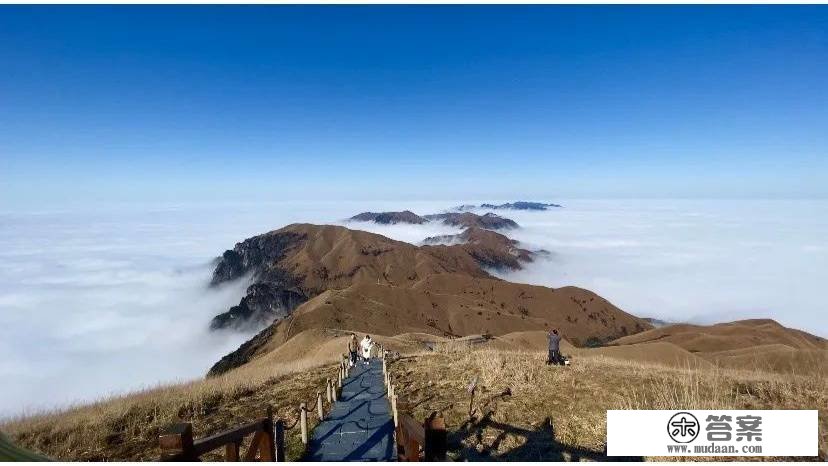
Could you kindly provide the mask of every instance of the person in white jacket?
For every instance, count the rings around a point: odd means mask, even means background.
[[[374,343],[370,336],[366,334],[365,338],[360,342],[360,346],[362,350],[362,355],[365,365],[368,365],[372,347],[373,349]]]

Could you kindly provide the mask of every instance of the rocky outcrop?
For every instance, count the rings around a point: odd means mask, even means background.
[[[301,286],[301,278],[294,275],[290,270],[280,267],[280,263],[294,250],[300,247],[307,238],[306,234],[280,230],[253,237],[236,244],[234,249],[225,251],[216,261],[211,283],[213,287],[251,274],[253,284],[247,288],[246,295],[239,304],[211,319],[210,328],[214,330],[226,328],[245,329],[267,325],[275,319],[286,317],[294,309],[308,299],[308,294]]]
[[[246,295],[237,306],[234,306],[227,311],[214,317],[209,327],[213,330],[225,328],[233,328],[241,330],[252,328],[259,328],[281,318],[287,317],[294,309],[307,300],[307,296],[299,289],[295,287],[287,288],[282,283],[274,282],[255,283],[248,288]]]
[[[420,216],[410,211],[406,210],[407,211],[395,212],[381,212],[377,213],[373,212],[364,212],[356,215],[350,218],[351,221],[374,222],[380,224],[396,224],[400,223],[417,224],[425,223],[427,220]]]
[[[305,239],[304,235],[288,231],[275,231],[247,239],[235,245],[234,249],[225,251],[215,262],[215,267],[211,282],[212,286],[240,278],[249,273],[253,273],[257,278],[268,272],[267,267],[285,257],[288,252],[299,244]],[[280,271],[276,271],[277,276]]]

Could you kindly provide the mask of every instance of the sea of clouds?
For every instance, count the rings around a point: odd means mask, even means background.
[[[294,202],[259,204],[183,205],[162,207],[118,206],[81,209],[0,213],[0,378],[0,417],[17,415],[201,376],[215,361],[250,337],[252,333],[208,332],[209,318],[238,303],[247,284],[244,280],[215,289],[207,288],[214,258],[244,238],[295,222],[344,224],[418,245],[425,237],[456,233],[460,230],[440,224],[390,226],[342,221],[357,212],[409,209],[419,214],[436,213],[469,200],[438,202]],[[528,248],[544,248],[554,253],[519,271],[501,275],[508,280],[551,286],[576,285],[596,291],[630,313],[676,321],[712,322],[764,316],[826,337],[828,328],[821,288],[828,277],[828,201],[621,201],[551,200],[566,207],[543,212],[498,211],[523,227],[507,233]]]

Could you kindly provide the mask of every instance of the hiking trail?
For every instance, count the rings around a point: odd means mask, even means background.
[[[367,366],[361,360],[350,370],[350,376],[343,380],[340,396],[325,419],[319,423],[313,431],[308,447],[307,461],[391,461],[396,459],[396,446],[393,438],[394,430],[394,423],[386,392],[381,359],[372,358]]]

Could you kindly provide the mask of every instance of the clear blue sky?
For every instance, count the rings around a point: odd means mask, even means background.
[[[533,6],[527,7],[459,6],[380,7],[227,6],[2,6],[0,18],[0,205],[50,205],[64,202],[321,199],[468,198],[667,197],[828,197],[828,6]]]

